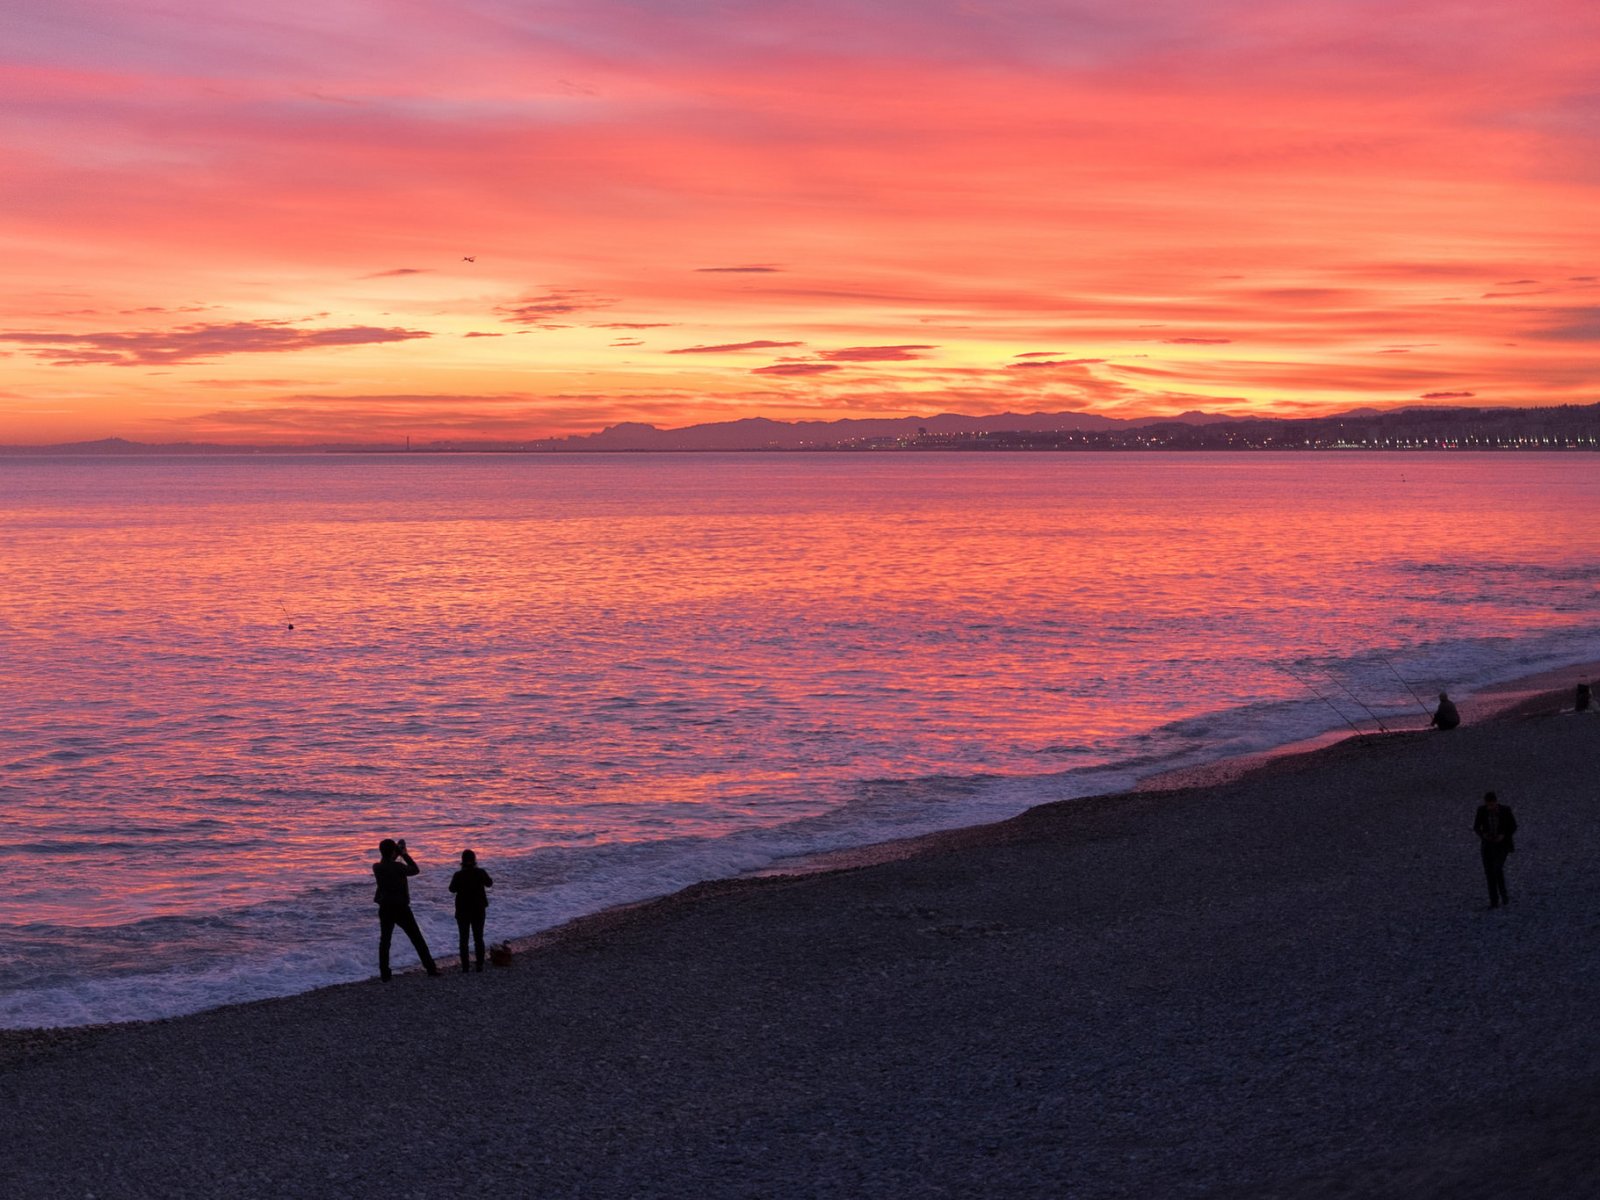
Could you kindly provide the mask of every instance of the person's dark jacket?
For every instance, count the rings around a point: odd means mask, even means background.
[[[408,878],[419,873],[419,868],[412,862],[397,859],[373,863],[372,868],[376,881],[374,900],[381,907],[392,909],[409,908],[409,891]]]
[[[487,871],[475,866],[456,871],[449,884],[449,891],[456,896],[455,909],[457,917],[483,914],[488,906],[487,889],[493,886],[493,882]]]
[[[1501,837],[1501,841],[1495,844],[1502,845],[1508,854],[1514,850],[1514,836],[1517,826],[1516,819],[1510,808],[1503,804],[1499,804],[1495,812],[1497,830]],[[1473,830],[1483,843],[1488,844],[1490,817],[1488,805],[1479,805],[1474,819]]]

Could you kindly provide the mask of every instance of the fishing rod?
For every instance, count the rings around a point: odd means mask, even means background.
[[[1424,714],[1431,718],[1432,714],[1428,708],[1408,682],[1398,671],[1387,657],[1379,655],[1380,659],[1384,662],[1391,672],[1403,685],[1423,710]]]
[[[1386,733],[1390,732],[1376,713],[1363,703],[1359,697],[1330,671],[1325,667],[1320,669],[1322,674],[1334,683],[1361,708],[1377,725],[1380,731]]]
[[[1329,699],[1324,695],[1306,679],[1285,667],[1278,668],[1304,686],[1338,715],[1342,721],[1351,727],[1360,741],[1365,742],[1365,736],[1362,730]]]

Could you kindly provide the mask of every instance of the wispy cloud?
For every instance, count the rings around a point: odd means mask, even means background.
[[[569,316],[610,306],[617,301],[576,290],[551,290],[541,294],[524,298],[507,305],[497,307],[495,311],[509,322],[540,327],[552,327],[552,318]]]
[[[700,345],[667,350],[668,354],[709,354],[732,353],[780,348],[788,348],[802,346],[804,342],[792,341],[753,340],[753,341],[712,345]]]
[[[769,265],[743,265],[741,266],[726,266],[704,267],[695,268],[696,273],[758,274],[767,274],[778,273],[783,269],[778,267]]]
[[[922,352],[938,349],[935,345],[921,344],[852,347],[818,352],[817,357],[827,362],[885,362],[918,360],[924,356]]]
[[[1061,359],[1033,360],[1025,362],[1016,362],[1007,365],[1006,370],[1050,369],[1100,364],[1107,361],[1102,358],[1076,358],[1074,359]]]
[[[297,352],[316,349],[390,343],[430,337],[426,330],[361,326],[314,329],[300,328],[288,322],[267,321],[198,324],[160,331],[82,333],[0,330],[0,341],[27,347],[30,354],[58,365],[104,364],[118,366],[178,365],[240,354]]]
[[[753,369],[751,373],[759,375],[801,377],[819,375],[840,370],[837,365],[825,363],[795,363],[779,363]]]
[[[1559,342],[1600,342],[1600,307],[1571,307],[1548,311],[1534,330],[1530,331],[1531,336]]]

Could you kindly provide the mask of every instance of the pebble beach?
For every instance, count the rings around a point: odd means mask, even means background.
[[[551,1197],[1576,1197],[1600,1194],[1600,831],[1600,715],[1572,713],[1566,676],[1557,690],[1513,695],[1448,735],[1415,730],[1352,739],[1204,782],[1042,806],[1008,822],[925,837],[843,867],[705,884],[662,900],[600,914],[520,944],[511,968],[353,984],[159,1022],[0,1034],[0,1194],[9,1197],[435,1197],[470,1193]],[[1490,787],[1520,820],[1507,908],[1489,911],[1470,820]]]

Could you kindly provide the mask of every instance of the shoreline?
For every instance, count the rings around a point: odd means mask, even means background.
[[[1359,743],[1433,732],[1428,727],[1380,732],[1373,721],[1361,720],[1357,732],[1336,728],[1312,737],[1195,766],[1158,771],[1123,790],[1042,802],[1010,817],[800,856],[737,875],[703,880],[673,892],[609,905],[533,933],[498,937],[521,956],[647,918],[651,909],[706,895],[736,894],[744,884],[860,869],[988,843],[991,835],[1004,839],[1004,828],[1041,810],[1228,785],[1260,773],[1270,773],[1352,741]],[[1600,679],[1600,662],[1582,662],[1490,684],[1458,698],[1464,726],[1557,713],[1569,706],[1575,683]],[[0,1028],[0,1068],[34,1046],[66,1043],[75,1035],[184,1020],[209,1013],[274,1004],[320,991],[366,986],[370,978],[317,985],[303,991],[235,1002],[173,1016],[71,1025]],[[396,976],[421,976],[421,965],[396,969]],[[437,955],[439,963],[456,962],[455,954]]]
[[[1142,778],[1125,791],[1101,793],[1037,804],[1010,818],[802,856],[731,878],[736,879],[779,877],[866,866],[893,861],[919,853],[924,845],[939,846],[967,834],[1003,825],[1037,809],[1121,796],[1218,786],[1237,781],[1257,771],[1270,770],[1283,761],[1309,756],[1350,740],[1375,739],[1433,732],[1428,722],[1414,728],[1380,731],[1374,721],[1362,720],[1359,732],[1338,728],[1261,751],[1230,756],[1196,766],[1167,769]],[[1600,679],[1600,662],[1590,661],[1547,670],[1485,686],[1459,698],[1464,725],[1558,713],[1570,705],[1575,684]],[[542,933],[511,940],[514,945],[533,941],[589,917],[585,916]],[[595,917],[616,909],[631,909],[669,899],[670,895],[601,910]]]
[[[0,1176],[6,1194],[214,1195],[229,1190],[330,1197],[459,1191],[462,1146],[474,1186],[596,1196],[894,1195],[1266,1197],[1580,1195],[1600,1173],[1592,1100],[1600,1094],[1600,1031],[1591,1032],[1600,968],[1590,965],[1600,807],[1591,769],[1600,721],[1560,716],[1568,691],[1499,691],[1500,716],[1447,734],[1403,732],[1279,758],[1220,783],[1055,801],[1005,821],[913,838],[877,865],[718,881],[580,919],[528,939],[510,970],[346,984],[159,1021],[38,1031],[31,1046],[0,1038],[0,1119],[15,1136]],[[1496,786],[1521,817],[1508,910],[1485,913],[1469,818],[1483,787]],[[441,1151],[387,1173],[376,1168],[407,1142]],[[393,1062],[392,1085],[373,1083],[381,1062]]]
[[[745,886],[876,866],[1006,840],[1012,826],[1041,811],[1224,786],[1255,776],[1289,768],[1347,743],[1405,738],[1434,732],[1428,727],[1380,733],[1374,726],[1359,733],[1335,730],[1266,750],[1157,773],[1139,780],[1131,789],[1043,802],[1011,817],[807,855],[734,876],[704,880],[667,894],[610,905],[533,933],[499,938],[522,956],[649,919],[653,909],[670,910],[679,902],[690,903],[702,897],[738,894]],[[1488,685],[1460,699],[1464,726],[1561,713],[1569,703],[1576,682],[1600,679],[1600,662],[1584,662]],[[316,992],[365,987],[371,979],[326,984],[290,994],[231,1003],[176,1016],[75,1025],[0,1028],[0,1069],[29,1046],[69,1042],[73,1035],[186,1020],[209,1013],[271,1005]],[[420,963],[396,970],[396,976],[422,976]],[[441,954],[439,963],[456,962],[456,955]]]

